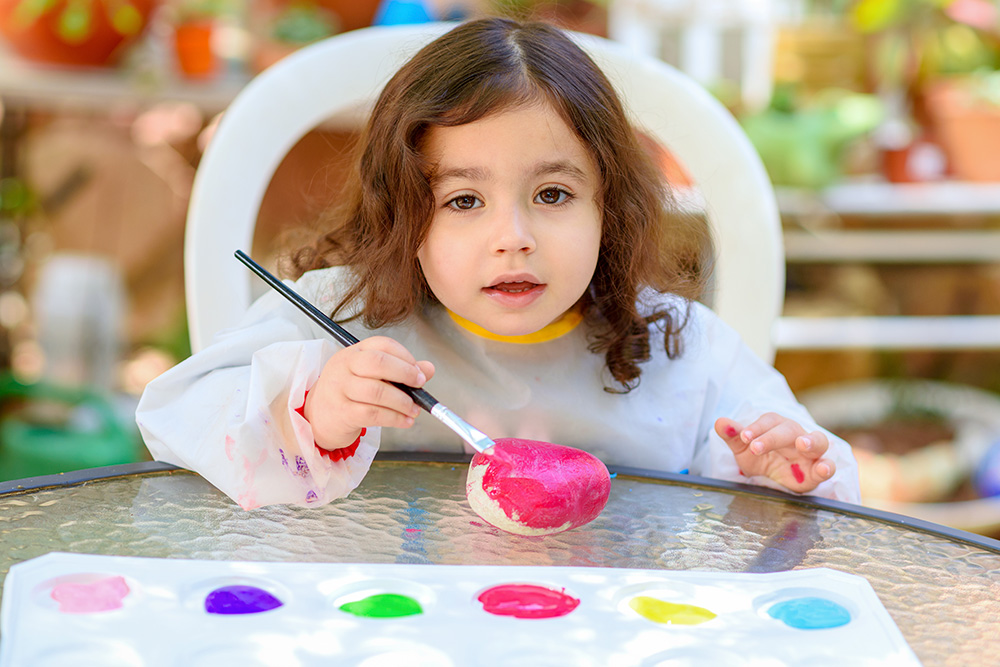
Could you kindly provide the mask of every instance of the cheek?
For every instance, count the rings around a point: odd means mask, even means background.
[[[448,287],[461,273],[462,254],[456,243],[445,235],[431,233],[417,252],[417,257],[426,282],[436,297],[440,300],[446,295],[441,292],[448,292]]]

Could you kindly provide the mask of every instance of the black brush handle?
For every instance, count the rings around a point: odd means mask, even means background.
[[[279,280],[272,274],[257,263],[241,250],[235,250],[235,257],[269,285],[301,310],[322,328],[345,347],[359,343],[359,339],[329,317],[302,296]],[[418,406],[430,413],[438,402],[430,393],[423,389],[411,387],[402,383],[389,382],[393,385],[408,394]]]

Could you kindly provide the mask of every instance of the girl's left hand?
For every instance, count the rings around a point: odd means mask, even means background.
[[[830,460],[823,458],[829,447],[828,437],[821,430],[809,433],[798,423],[775,413],[766,413],[747,427],[724,417],[715,421],[715,430],[731,449],[743,474],[748,477],[765,476],[792,491],[799,493],[808,493],[833,476],[837,466]]]

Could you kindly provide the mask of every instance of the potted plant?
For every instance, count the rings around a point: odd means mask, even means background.
[[[51,64],[81,66],[108,66],[116,64],[126,49],[139,38],[148,25],[150,17],[162,0],[0,0],[0,32],[18,55],[31,60]]]
[[[956,77],[960,79],[979,68],[995,68],[999,61],[997,46],[997,9],[990,0],[857,0],[852,7],[853,24],[869,41],[871,86],[884,100],[888,111],[885,127],[883,149],[889,164],[904,158],[916,146],[929,141],[940,144],[955,175],[966,180],[996,180],[998,172],[983,173],[968,163],[961,129],[974,123],[986,130],[987,143],[993,132],[981,125],[982,115],[977,112],[970,116],[955,111],[971,105],[965,90],[950,92]],[[974,153],[985,153],[981,134]],[[903,173],[896,180],[912,180]],[[968,84],[963,82],[957,87],[967,90]],[[957,117],[958,133],[951,121]]]
[[[218,19],[232,11],[231,0],[174,0],[173,7],[174,47],[177,66],[182,75],[191,79],[209,79],[217,73],[218,61],[213,45],[214,36]]]
[[[258,73],[287,55],[304,46],[336,34],[340,28],[340,22],[338,16],[314,2],[299,0],[279,8],[270,20],[266,22],[261,37],[255,42],[253,56],[253,69]]]

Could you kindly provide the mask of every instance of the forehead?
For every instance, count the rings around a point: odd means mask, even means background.
[[[590,152],[573,129],[551,105],[546,103],[507,109],[466,124],[453,126],[431,126],[424,138],[423,151],[433,164],[432,178],[441,178],[455,169],[476,169],[489,172],[506,168],[521,168],[544,163],[574,165],[578,171],[592,172],[594,167]]]

